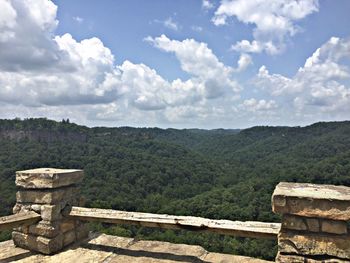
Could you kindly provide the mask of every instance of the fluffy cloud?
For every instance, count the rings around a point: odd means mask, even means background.
[[[311,116],[313,121],[319,116],[326,113],[333,117],[341,113],[346,117],[350,111],[349,71],[350,43],[348,39],[332,38],[312,54],[293,77],[270,73],[265,66],[261,67],[254,81],[255,85],[261,89],[250,90],[251,80],[240,83],[235,79],[253,63],[251,56],[243,52],[234,66],[224,65],[206,44],[193,39],[175,40],[164,35],[145,38],[149,43],[159,50],[175,55],[183,71],[187,72],[188,78],[168,80],[159,75],[157,71],[142,63],[137,64],[127,60],[117,63],[112,51],[97,37],[77,41],[71,34],[55,35],[58,22],[56,18],[57,7],[51,1],[43,0],[30,1],[0,0],[0,117],[21,117],[36,116],[60,119],[69,117],[73,121],[90,125],[103,124],[114,121],[114,125],[155,126],[159,125],[189,127],[232,126],[234,121],[237,125],[278,122],[283,118],[293,116]],[[274,43],[242,40],[239,44],[250,52],[261,52],[273,47]],[[293,18],[290,25],[296,30]],[[299,16],[304,17],[301,11]],[[226,21],[227,17],[221,16]]]
[[[202,0],[202,8],[206,9],[210,9],[214,8],[214,4],[209,0]]]
[[[265,99],[258,100],[254,98],[250,98],[252,99],[245,100],[241,106],[242,107],[248,111],[255,112],[262,111],[266,111],[277,108],[277,105],[275,101],[273,100],[266,101]]]
[[[222,25],[227,24],[227,19],[230,17],[235,17],[241,22],[247,24],[252,24],[255,26],[253,31],[254,41],[243,40],[235,44],[232,48],[238,51],[245,52],[254,52],[256,53],[265,51],[271,54],[275,54],[284,50],[284,41],[287,36],[292,36],[299,30],[295,23],[300,20],[313,13],[318,11],[318,0],[253,0],[249,1],[241,0],[222,0],[220,6],[218,7],[212,20],[215,25]]]
[[[56,18],[57,7],[50,1],[14,1],[0,0],[0,87],[0,103],[2,108],[12,108],[12,112],[18,112],[25,115],[29,108],[36,117],[46,113],[48,117],[60,114],[74,114],[85,118],[105,121],[112,120],[119,120],[126,116],[130,116],[130,123],[155,123],[168,120],[183,120],[195,115],[203,117],[218,111],[210,110],[210,101],[225,96],[236,100],[241,88],[234,79],[235,69],[224,65],[205,44],[191,39],[180,41],[170,39],[164,35],[148,39],[154,46],[167,52],[174,52],[181,64],[182,69],[191,76],[186,80],[177,79],[170,81],[166,80],[153,69],[143,64],[135,64],[127,60],[117,65],[113,53],[96,37],[77,41],[68,33],[59,36],[54,33],[58,22]],[[250,63],[248,56],[243,56],[238,63],[241,71]],[[56,114],[48,114],[50,108]],[[62,105],[65,110],[56,110]]]
[[[286,77],[279,74],[270,74],[266,67],[262,66],[255,81],[255,85],[269,92],[273,96],[278,97],[282,97],[288,102],[293,105],[297,113],[307,112],[313,114],[325,113],[340,115],[344,114],[350,110],[350,89],[348,85],[350,76],[350,71],[348,64],[350,57],[350,40],[333,37],[314,52],[306,61],[304,67],[299,68],[298,72],[291,78]]]
[[[0,62],[0,70],[16,71],[20,69],[25,70],[31,70],[35,69],[39,70],[43,68],[62,66],[58,64],[62,55],[58,50],[56,45],[52,40],[52,32],[56,27],[58,23],[56,16],[57,7],[50,1],[16,1],[0,0]]]
[[[252,60],[251,56],[247,54],[241,54],[241,55],[237,63],[238,64],[237,71],[239,72],[244,71],[247,67],[253,63]]]
[[[153,38],[149,37],[145,39],[156,47],[164,51],[174,53],[180,62],[182,70],[194,76],[193,80],[199,88],[199,91],[207,98],[218,98],[226,93],[239,92],[241,88],[232,76],[234,69],[225,65],[213,54],[212,50],[208,48],[207,44],[198,42],[192,39],[186,39],[182,41],[171,40],[164,35],[159,36],[161,37]]]

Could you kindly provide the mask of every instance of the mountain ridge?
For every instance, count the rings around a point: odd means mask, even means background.
[[[264,221],[268,222],[279,221],[279,217],[271,212],[270,198],[276,184],[282,181],[350,185],[350,122],[322,122],[304,127],[272,127],[262,126],[241,130],[216,130],[141,128],[124,127],[114,128],[97,127],[91,128],[70,123],[66,120],[59,122],[43,119],[17,120],[0,120],[0,187],[1,196],[0,215],[10,214],[15,200],[14,171],[41,167],[74,168],[84,169],[85,177],[82,187],[82,193],[86,196],[87,206],[122,210],[197,216],[220,219]],[[183,232],[154,230],[121,226],[93,225],[92,229],[111,234],[161,240],[178,243],[199,244],[212,251],[240,254],[268,259],[272,259],[277,245],[272,241],[253,240]],[[11,138],[1,135],[9,131],[15,134],[29,133],[50,134],[46,137],[19,137]],[[84,137],[84,140],[74,139],[75,135]]]

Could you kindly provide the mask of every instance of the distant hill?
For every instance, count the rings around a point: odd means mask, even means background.
[[[281,181],[303,182],[350,185],[350,122],[323,122],[304,127],[255,127],[243,130],[232,130],[218,129],[214,130],[186,129],[133,128],[129,127],[109,128],[100,127],[90,128],[71,123],[67,120],[60,122],[44,119],[0,120],[0,215],[10,214],[15,201],[14,175],[16,170],[41,167],[80,168],[86,172],[82,190],[87,200],[87,206],[109,208],[124,210],[190,215],[224,219],[241,220],[278,221],[278,217],[271,212],[270,198],[276,184]],[[253,240],[194,233],[143,229],[144,228],[98,225],[92,225],[93,229],[113,234],[188,243],[201,245],[212,251],[243,254],[256,257],[273,258],[275,243],[270,241]]]

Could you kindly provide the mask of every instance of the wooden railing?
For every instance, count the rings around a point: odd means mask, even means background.
[[[157,214],[134,212],[128,212],[115,210],[78,207],[72,207],[69,216],[84,221],[96,221],[105,223],[122,224],[129,224],[150,227],[169,229],[181,229],[204,232],[211,232],[228,235],[244,237],[261,238],[276,239],[281,227],[281,223],[267,223],[251,221],[243,222],[239,221],[219,220],[214,220],[205,218],[188,216],[177,216],[162,214]]]
[[[31,212],[20,213],[8,216],[0,217],[0,231],[7,230],[17,227],[34,224],[41,220],[41,216],[33,211],[29,211]]]

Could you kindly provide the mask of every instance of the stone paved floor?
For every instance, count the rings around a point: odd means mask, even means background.
[[[67,248],[63,251],[57,254],[50,256],[35,254],[23,249],[15,247],[12,241],[7,241],[0,243],[0,263],[11,262],[20,262],[27,263],[38,262],[47,263],[51,262],[70,263],[100,262],[111,263],[124,263],[128,262],[137,263],[171,263],[190,262],[207,263],[211,262],[220,263],[269,263],[267,261],[246,257],[224,254],[208,252],[199,246],[179,244],[175,244],[166,242],[154,241],[143,241],[127,238],[113,236],[102,234],[94,234],[86,241]]]

